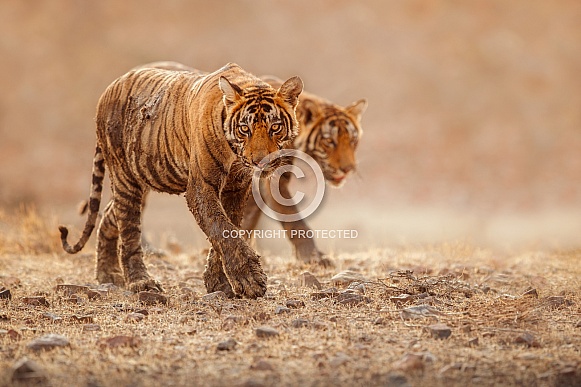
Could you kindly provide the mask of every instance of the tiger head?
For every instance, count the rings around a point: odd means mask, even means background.
[[[361,118],[367,106],[367,101],[362,99],[346,107],[339,106],[312,95],[303,95],[297,110],[297,114],[301,127],[301,133],[295,142],[295,147],[304,151],[315,159],[322,169],[325,179],[334,187],[340,187],[344,184],[345,180],[356,168],[356,161],[355,152],[362,133],[360,122]]]
[[[224,122],[226,137],[232,148],[241,159],[245,166],[263,169],[271,169],[276,167],[279,159],[269,164],[267,156],[273,152],[277,151],[292,143],[298,132],[298,123],[295,112],[299,96],[303,88],[302,80],[296,76],[289,79],[276,89],[265,83],[259,82],[243,89],[222,76],[219,80],[219,86],[223,94],[223,101],[226,108],[226,116]]]

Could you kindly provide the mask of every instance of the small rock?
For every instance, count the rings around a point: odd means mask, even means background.
[[[222,351],[228,351],[232,350],[236,347],[237,343],[235,339],[231,338],[230,338],[225,341],[220,342],[217,346],[217,350]]]
[[[55,334],[48,334],[34,340],[27,344],[27,348],[37,351],[40,350],[48,350],[52,349],[56,347],[60,347],[69,346],[69,340],[65,337],[61,335]]]
[[[21,337],[21,336],[18,332],[13,329],[7,329],[9,330],[1,329],[0,330],[0,336],[6,336],[15,341],[15,340],[19,340]]]
[[[128,322],[138,322],[142,321],[145,317],[143,314],[139,313],[130,313],[126,316],[125,321]]]
[[[89,291],[89,287],[87,286],[76,285],[68,284],[58,284],[55,289],[57,292],[61,292],[65,295],[69,297],[73,295],[74,294],[85,294]]]
[[[43,368],[35,362],[26,358],[22,358],[13,365],[12,381],[17,382],[22,382],[28,385],[41,384],[47,381],[47,377]]]
[[[524,332],[515,337],[514,342],[518,344],[525,344],[529,347],[536,347],[534,348],[540,347],[540,344],[532,334],[528,332]]]
[[[33,296],[29,297],[23,297],[22,300],[25,304],[33,306],[40,306],[49,307],[50,305],[49,303],[44,296]]]
[[[406,308],[400,311],[400,315],[402,319],[406,320],[410,319],[428,317],[436,317],[443,314],[437,308],[427,305],[420,305]]]
[[[309,321],[305,319],[299,318],[291,321],[291,326],[294,328],[300,328],[305,327],[309,325]]]
[[[367,281],[362,275],[354,271],[350,270],[346,270],[337,274],[331,278],[331,283],[334,285],[339,285],[346,286],[350,284],[355,281],[360,283]]]
[[[530,287],[526,289],[522,296],[525,297],[529,297],[538,298],[538,293],[536,289],[531,287]]]
[[[257,328],[256,328],[255,332],[257,336],[257,337],[264,338],[270,338],[274,337],[279,336],[279,332],[275,329],[273,327],[267,326],[262,326]]]
[[[322,285],[321,284],[315,276],[309,272],[305,272],[300,275],[300,282],[301,286],[306,287],[312,288],[313,287],[317,289],[322,289]]]
[[[477,337],[475,337],[469,340],[468,339],[467,345],[471,347],[473,347],[478,346],[479,342],[479,338]]]
[[[225,300],[227,297],[226,293],[222,291],[215,291],[217,292],[209,293],[201,297],[201,300],[206,302],[211,301]]]
[[[349,356],[342,352],[338,352],[334,357],[329,360],[329,364],[333,367],[335,368],[345,364],[351,360]]]
[[[581,320],[580,320],[576,323],[575,327],[577,328],[581,328]]]
[[[88,324],[84,324],[82,330],[84,332],[92,332],[101,331],[101,327],[99,324],[89,323]]]
[[[295,309],[305,307],[305,305],[304,301],[300,300],[292,300],[292,299],[286,301],[286,305],[288,308],[292,308]]]
[[[360,294],[365,294],[366,290],[366,288],[365,283],[363,283],[355,281],[356,282],[352,282],[347,288],[347,289]]]
[[[98,291],[90,289],[88,290],[87,290],[85,294],[86,294],[89,300],[97,300],[102,298],[102,296],[103,296],[101,291]],[[104,293],[106,293],[105,291]]]
[[[89,324],[93,323],[93,316],[89,315],[87,315],[83,316],[74,314],[71,317],[72,320],[80,323]]]
[[[275,314],[291,313],[291,309],[288,308],[283,306],[277,306],[275,310]]]
[[[43,317],[48,319],[55,323],[57,322],[61,322],[62,321],[62,317],[50,312],[46,312],[42,314]]]
[[[438,323],[439,324],[434,324],[427,327],[428,332],[429,331],[433,338],[440,339],[444,339],[448,338],[451,334],[451,328],[444,324]]]
[[[6,299],[10,300],[12,297],[10,289],[2,288],[0,288],[0,299]]]
[[[138,347],[141,343],[141,338],[134,336],[130,336],[121,335],[107,338],[103,338],[99,340],[98,345],[102,348],[109,347],[107,348],[128,347]]]
[[[318,300],[326,298],[331,298],[336,297],[338,293],[339,295],[338,289],[333,287],[328,289],[322,290],[319,292],[310,293],[311,299],[316,300]]]
[[[384,325],[386,323],[386,319],[382,317],[377,317],[373,322],[374,325]]]
[[[545,299],[545,301],[549,307],[553,308],[557,308],[563,306],[569,306],[573,305],[573,302],[567,299],[563,296],[550,296]]]
[[[395,370],[408,371],[423,370],[424,368],[423,356],[418,354],[406,354],[399,360],[392,364]]]
[[[390,373],[392,374],[387,375],[385,385],[391,387],[411,387],[411,385],[405,376],[400,374],[394,373]]]
[[[138,298],[140,302],[146,305],[151,305],[162,304],[167,305],[168,303],[168,298],[165,296],[159,293],[146,291],[143,291],[138,294]]]
[[[415,297],[409,294],[404,293],[397,296],[390,297],[390,301],[394,302],[397,306],[408,303],[414,300]]]
[[[359,294],[349,293],[339,293],[339,294],[336,298],[338,303],[344,305],[350,305],[352,306],[360,304],[364,302],[371,302],[368,298],[363,296]]]
[[[250,369],[254,370],[263,371],[273,371],[274,369],[273,365],[269,362],[263,359],[260,359],[254,363],[250,366]]]

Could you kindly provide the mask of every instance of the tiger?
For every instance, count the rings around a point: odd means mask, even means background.
[[[361,125],[361,118],[367,107],[368,103],[366,99],[360,99],[345,107],[340,106],[316,95],[303,91],[299,97],[299,104],[296,109],[297,118],[299,122],[299,133],[293,142],[288,144],[287,148],[300,150],[314,158],[321,168],[326,181],[334,188],[339,188],[344,185],[346,178],[354,172],[357,164],[356,155],[356,150],[363,132]],[[317,248],[314,239],[310,237],[309,227],[303,219],[292,222],[281,222],[292,244],[295,256],[298,261],[306,263],[315,263],[324,266],[332,266],[331,260]],[[242,222],[242,229],[246,231],[254,230],[262,214],[252,195],[249,196]],[[145,64],[144,67],[159,68],[177,71],[200,72],[193,68],[177,62],[168,61]],[[269,200],[269,205],[273,207],[275,211],[282,213],[298,213],[296,206],[280,206],[275,200]],[[288,190],[289,178],[284,173],[280,178],[280,192],[283,196],[290,197]],[[276,88],[283,84],[282,80],[269,74],[260,78]],[[250,231],[244,235],[253,235]],[[300,230],[306,231],[301,234]]]
[[[294,75],[276,89],[232,62],[211,73],[143,67],[133,69],[110,84],[98,100],[96,119],[96,141],[87,219],[80,239],[73,246],[68,243],[68,227],[59,226],[63,249],[70,254],[76,253],[84,247],[97,223],[106,168],[111,181],[112,198],[105,208],[97,230],[96,261],[96,278],[101,283],[113,283],[133,291],[163,291],[161,284],[150,276],[144,263],[141,242],[141,217],[146,195],[150,190],[184,195],[189,209],[211,244],[203,277],[207,292],[223,291],[230,297],[256,298],[265,295],[267,278],[261,266],[260,257],[243,238],[225,237],[238,235],[253,173],[256,169],[267,170],[277,168],[276,160],[269,164],[264,161],[266,156],[291,144],[298,132],[296,108],[303,86],[301,78]]]
[[[357,163],[355,153],[362,135],[361,118],[367,107],[367,99],[361,99],[345,107],[340,106],[316,95],[303,91],[299,98],[299,104],[296,111],[299,122],[299,133],[292,144],[293,148],[304,152],[313,157],[321,168],[325,179],[331,187],[338,188],[344,185],[346,178],[355,171]],[[292,242],[295,257],[301,262],[319,264],[323,266],[333,266],[331,260],[317,248],[314,239],[310,236],[309,227],[303,219],[291,222],[280,222]],[[242,228],[247,231],[254,230],[262,214],[252,195],[250,194],[243,219]],[[295,206],[283,206],[270,197],[269,204],[276,212],[294,214],[299,212]],[[280,177],[279,190],[282,196],[290,197],[288,186],[290,181],[287,173]],[[260,78],[275,87],[282,85],[282,80],[272,76],[264,76]]]

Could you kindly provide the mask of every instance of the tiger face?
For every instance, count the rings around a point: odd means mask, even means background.
[[[305,133],[301,135],[302,139],[297,140],[300,146],[318,162],[322,169],[324,177],[332,187],[341,187],[347,178],[356,168],[357,163],[355,153],[362,134],[360,123],[361,117],[367,106],[367,101],[362,99],[346,107],[342,107],[311,96],[302,98],[297,111],[300,123]]]
[[[226,108],[226,117],[224,121],[224,128],[227,140],[240,158],[245,166],[268,170],[275,169],[280,159],[275,159],[276,162],[270,163],[268,156],[273,152],[280,150],[292,142],[298,133],[298,122],[295,115],[295,109],[298,103],[298,99],[303,87],[300,77],[293,77],[282,84],[279,89],[274,89],[266,84],[262,85],[257,85],[244,89],[228,81],[225,77],[221,77],[219,83],[220,88],[223,94],[223,101]]]

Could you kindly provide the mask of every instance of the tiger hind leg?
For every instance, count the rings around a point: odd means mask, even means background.
[[[121,263],[123,270],[126,285],[129,290],[136,292],[149,290],[158,291],[163,291],[161,285],[149,275],[143,260],[143,251],[141,243],[141,216],[143,200],[146,193],[143,189],[136,184],[125,182],[123,194],[120,194],[120,187],[115,187],[114,192],[114,203],[113,208],[119,231],[120,241],[120,249]],[[132,187],[129,191],[126,187]]]
[[[99,283],[112,283],[118,286],[124,286],[125,282],[122,270],[120,265],[118,252],[119,232],[113,209],[113,201],[110,201],[105,209],[104,214],[99,226],[97,233],[97,253],[96,276]]]

